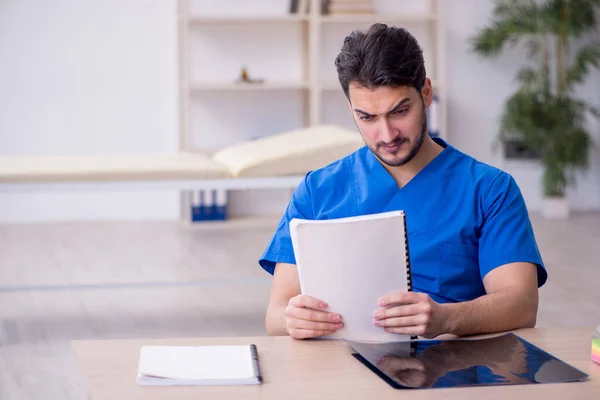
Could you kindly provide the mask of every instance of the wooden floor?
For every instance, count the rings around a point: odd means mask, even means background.
[[[70,349],[71,339],[264,335],[264,312],[269,293],[270,277],[255,264],[274,229],[274,221],[256,226],[185,229],[174,223],[87,223],[58,225],[0,226],[0,399],[81,399],[86,397],[85,387]],[[596,252],[600,245],[600,213],[578,214],[568,221],[548,221],[534,215],[533,220],[538,242],[549,271],[549,280],[542,290],[538,326],[600,325],[600,291],[598,287],[600,267]]]

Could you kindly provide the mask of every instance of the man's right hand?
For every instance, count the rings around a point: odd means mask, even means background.
[[[324,302],[305,295],[298,295],[290,299],[290,300],[284,312],[287,332],[292,337],[296,339],[306,339],[331,334],[344,327],[340,315],[326,311],[328,305]]]

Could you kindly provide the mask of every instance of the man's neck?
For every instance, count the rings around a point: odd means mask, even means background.
[[[442,147],[434,141],[431,137],[427,136],[424,141],[418,153],[407,163],[401,166],[393,167],[381,163],[384,167],[397,183],[399,188],[403,187],[423,169],[430,162],[443,151]]]

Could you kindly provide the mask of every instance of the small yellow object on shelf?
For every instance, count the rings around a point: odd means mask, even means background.
[[[259,84],[260,84],[264,83],[264,79],[254,79],[250,78],[248,71],[248,69],[246,66],[242,66],[239,79],[235,82],[238,83]]]

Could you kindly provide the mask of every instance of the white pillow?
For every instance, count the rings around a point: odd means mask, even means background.
[[[299,129],[229,146],[214,154],[213,159],[226,166],[234,177],[240,177],[302,175],[308,172],[325,166],[353,152],[362,147],[364,143],[359,133],[348,129],[332,125],[317,125],[311,127]]]

